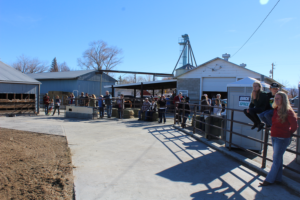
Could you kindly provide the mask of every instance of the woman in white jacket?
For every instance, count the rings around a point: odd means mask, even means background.
[[[222,107],[220,100],[221,99],[216,98],[218,99],[215,99],[215,104],[213,110],[213,114],[216,115],[221,115]]]

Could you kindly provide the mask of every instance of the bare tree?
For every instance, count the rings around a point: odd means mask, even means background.
[[[122,62],[122,58],[118,58],[122,52],[122,50],[117,48],[118,47],[108,47],[107,43],[103,41],[99,40],[100,41],[95,41],[90,43],[90,48],[87,49],[83,54],[82,59],[78,57],[78,64],[81,68],[90,69],[101,70],[105,69],[106,70],[110,70],[112,69]]]
[[[294,85],[293,87],[288,89],[288,93],[289,91],[288,95],[292,98],[296,97],[298,94],[298,90]]]
[[[65,62],[58,64],[58,69],[60,72],[71,71],[69,67],[67,66],[66,62]]]
[[[22,72],[23,73],[27,74],[28,73],[40,73],[44,72],[48,70],[48,68],[45,63],[44,63],[36,58],[34,58],[32,59],[24,55],[22,55],[18,57],[16,62],[12,64],[12,67]]]

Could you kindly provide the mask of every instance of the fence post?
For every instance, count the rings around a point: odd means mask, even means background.
[[[196,130],[196,113],[197,107],[195,104],[194,108],[194,112],[193,121],[193,134],[195,134]]]
[[[183,127],[187,124],[184,123],[185,117],[185,103],[181,104],[183,105],[182,120],[182,127]]]
[[[265,168],[266,166],[266,162],[267,152],[268,146],[267,142],[268,143],[269,134],[269,130],[268,126],[265,130],[264,141],[263,154],[262,163],[262,167],[260,168]]]
[[[233,123],[234,114],[234,110],[231,110],[231,122],[230,131],[229,146],[229,152],[231,149],[232,137]]]
[[[135,97],[134,99],[134,109],[135,107]]]
[[[176,105],[175,103],[174,112],[174,124],[176,124]]]

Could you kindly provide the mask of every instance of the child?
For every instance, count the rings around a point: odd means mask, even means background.
[[[52,110],[54,106],[54,102],[52,98],[50,104],[49,108],[48,115],[51,115]]]

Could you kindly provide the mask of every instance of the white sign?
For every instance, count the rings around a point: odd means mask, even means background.
[[[250,102],[251,97],[249,96],[239,96],[239,101],[245,101]]]
[[[251,102],[243,101],[239,101],[239,106],[242,107],[249,107],[250,103]]]

